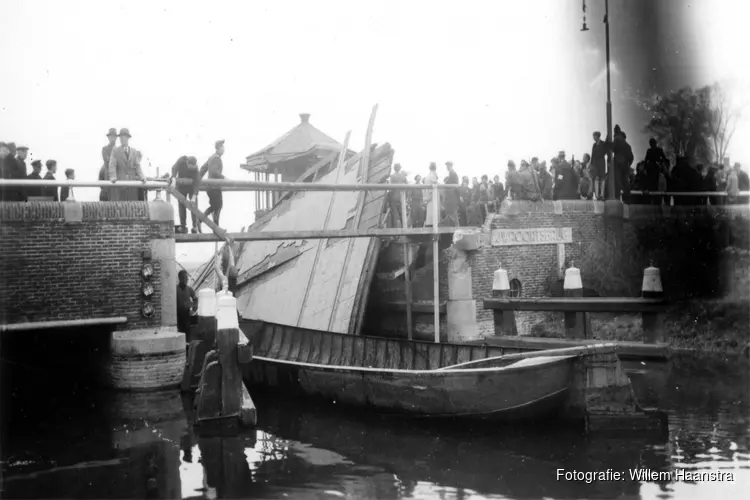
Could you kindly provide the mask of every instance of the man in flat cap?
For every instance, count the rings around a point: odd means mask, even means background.
[[[181,156],[173,166],[171,171],[172,177],[179,179],[187,179],[192,181],[192,185],[184,185],[178,184],[177,189],[185,198],[197,205],[197,196],[200,179],[199,178],[199,171],[196,157],[192,156]],[[183,233],[187,233],[186,222],[187,216],[185,204],[179,203],[178,208],[180,223],[179,232]],[[199,223],[195,214],[191,212],[192,224],[192,233],[197,233],[200,229]]]
[[[102,181],[109,180],[109,162],[112,152],[116,145],[117,136],[117,132],[115,128],[110,128],[107,134],[108,144],[102,147],[102,156],[103,162],[99,172],[98,180]],[[101,188],[99,198],[100,201],[109,201],[109,194],[111,190],[107,188]]]
[[[42,180],[41,173],[42,168],[42,164],[41,160],[35,160],[31,162],[32,171],[27,177],[28,180]],[[38,187],[26,186],[26,193],[28,197],[39,197],[44,196],[44,188],[40,186]]]
[[[44,177],[44,180],[56,180],[55,175],[57,168],[57,163],[55,160],[51,159],[46,161],[47,172]],[[48,197],[52,197],[55,202],[59,201],[58,187],[52,186],[48,187],[43,187],[43,195]]]
[[[225,151],[224,140],[217,140],[215,143],[215,153],[211,155],[204,165],[200,168],[199,175],[200,180],[207,172],[209,179],[225,179],[223,173],[223,163],[221,158]],[[213,213],[213,220],[216,225],[219,226],[220,215],[223,205],[223,198],[221,188],[215,188],[206,190],[209,200],[209,206],[203,214],[207,217]]]
[[[1,161],[2,173],[2,178],[10,180],[24,180],[26,177],[26,171],[25,160],[28,148],[24,147],[16,148],[15,143],[11,142],[6,144],[5,148],[8,152]],[[23,187],[14,187],[5,187],[1,198],[5,201],[25,201],[25,191]],[[19,157],[15,157],[18,150]]]
[[[113,184],[118,180],[130,181],[139,180],[145,183],[146,178],[141,169],[140,160],[140,153],[136,149],[129,146],[129,140],[131,136],[127,128],[122,128],[118,134],[121,146],[113,148],[108,164],[109,168],[109,179]],[[109,201],[139,201],[140,197],[138,187],[129,188],[111,189],[109,195]]]

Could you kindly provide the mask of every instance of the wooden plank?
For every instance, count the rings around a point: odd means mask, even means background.
[[[330,353],[329,364],[336,366],[341,364],[341,354],[343,350],[343,341],[341,335],[333,335],[332,337]]]
[[[309,362],[310,357],[312,349],[312,332],[305,332],[305,334],[301,336],[300,341],[300,349],[297,358],[298,361],[303,362]]]
[[[352,366],[359,367],[363,367],[365,359],[364,351],[365,347],[365,338],[358,337],[353,339],[353,345]]]
[[[461,346],[456,349],[457,351],[456,364],[461,363],[467,362],[472,360],[473,346]]]
[[[421,342],[414,345],[415,349],[414,370],[424,370],[428,369],[429,345]]]
[[[373,367],[377,366],[376,361],[376,356],[377,340],[367,337],[365,337],[364,354],[364,358],[363,367]]]
[[[407,310],[407,301],[392,301],[390,302],[379,302],[374,306],[380,310],[395,311],[402,312]],[[422,301],[411,304],[412,312],[415,313],[428,314],[433,313],[434,309],[432,301]],[[441,314],[445,314],[447,309],[447,301],[441,301],[439,304],[439,310]]]
[[[234,247],[235,243],[230,234],[226,231],[218,226],[201,212],[194,203],[190,201],[176,189],[177,188],[170,183],[167,188],[167,192],[173,196],[203,223],[207,225],[219,239]]]
[[[219,361],[221,368],[221,386],[222,416],[237,415],[238,417],[242,404],[242,389],[243,385],[240,368],[238,362],[238,352],[239,330],[235,328],[218,329],[217,336],[217,342]]]
[[[412,341],[413,337],[412,301],[411,275],[410,266],[411,261],[410,256],[411,249],[410,245],[405,243],[403,246],[403,252],[405,272],[404,274],[405,282],[406,304],[407,339]],[[405,230],[408,228],[407,217],[406,192],[402,191],[400,199],[402,212],[401,214],[402,220],[402,226]]]
[[[386,343],[386,351],[387,351],[385,367],[391,369],[399,369],[401,365],[401,355],[400,342],[393,340],[388,340]]]
[[[260,337],[259,342],[254,343],[258,349],[258,355],[265,356],[270,356],[270,351],[273,345],[274,341],[273,329],[272,325],[264,324],[262,328],[259,332]]]
[[[410,343],[401,343],[401,369],[412,370],[414,365],[415,351],[414,344]]]
[[[375,367],[380,368],[385,368],[387,355],[387,340],[383,339],[376,339],[375,358]]]
[[[439,227],[436,232],[426,228],[410,228],[405,230],[401,228],[340,229],[334,230],[260,231],[251,231],[227,233],[227,237],[236,242],[249,241],[268,241],[329,239],[370,238],[374,237],[385,238],[397,238],[403,236],[407,236],[415,241],[422,241],[433,238],[435,234],[442,235],[453,235],[457,228],[449,227]],[[174,234],[175,241],[179,243],[194,243],[224,241],[223,239],[214,234]]]
[[[343,342],[343,346],[341,360],[341,364],[347,366],[352,366],[353,360],[354,338],[349,336],[342,337]]]
[[[373,278],[377,267],[378,257],[380,251],[381,243],[378,239],[371,239],[369,243],[365,259],[365,263],[358,284],[353,307],[352,308],[352,314],[349,325],[349,333],[353,335],[360,335],[368,302]]]
[[[283,340],[284,332],[284,328],[279,325],[271,324],[270,327],[270,335],[272,340],[270,348],[267,352],[266,356],[273,358],[278,358],[281,347]]]
[[[441,343],[429,345],[428,349],[428,369],[439,369],[442,365],[442,355],[443,351]]]
[[[484,309],[523,311],[549,311],[574,312],[663,312],[668,305],[665,299],[622,298],[612,297],[548,297],[544,298],[484,298]]]
[[[330,364],[332,345],[332,335],[323,334],[321,345],[321,352],[320,363],[325,365]]]
[[[280,359],[288,359],[288,357],[291,345],[291,338],[293,334],[290,328],[281,327],[281,333],[282,333],[279,352],[277,356]]]
[[[441,358],[441,366],[447,366],[459,363],[458,362],[457,359],[458,346],[449,344],[440,344],[443,348],[443,352]]]
[[[300,327],[306,304],[313,281],[316,275],[316,270],[321,253],[328,240],[318,240],[314,258],[308,278],[300,307],[296,324]],[[351,134],[351,131],[348,131],[340,152],[336,168],[336,174],[335,183],[338,184],[341,172],[343,169],[344,161]],[[336,197],[336,192],[333,192],[328,205],[326,216],[322,225],[321,230],[327,230],[329,225]]]
[[[323,338],[323,334],[319,332],[312,332],[311,337],[311,350],[309,360],[308,362],[315,364],[319,364],[321,361],[322,352],[321,349]]]
[[[342,266],[342,270],[339,278],[328,324],[328,330],[332,330],[338,308],[340,295],[348,269],[353,247],[353,239],[347,240],[347,248]],[[360,182],[366,183],[369,177],[369,162],[373,127],[378,106],[376,104],[373,108],[366,133],[365,144],[360,163],[360,171],[359,176]],[[358,229],[362,214],[362,208],[366,194],[359,193],[358,198],[353,227]]]
[[[291,331],[290,347],[288,357],[289,361],[298,361],[301,348],[301,345],[303,341],[303,332],[295,329]]]

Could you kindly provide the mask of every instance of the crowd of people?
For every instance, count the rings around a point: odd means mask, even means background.
[[[142,152],[130,146],[131,134],[127,128],[122,128],[119,132],[114,128],[110,128],[107,134],[108,144],[102,147],[102,164],[99,170],[98,180],[115,183],[119,180],[128,181],[140,181],[144,183],[148,180],[141,167]],[[224,153],[224,140],[215,141],[215,151],[199,170],[195,156],[181,156],[172,168],[164,177],[187,178],[193,181],[192,185],[177,185],[178,191],[189,200],[196,204],[200,180],[207,174],[209,179],[224,179],[222,157]],[[29,174],[26,162],[30,147],[23,145],[18,147],[13,143],[0,142],[0,178],[12,180],[56,180],[57,166],[56,160],[50,159],[45,162],[47,172],[41,177],[42,162],[39,158],[31,162],[32,170]],[[5,186],[0,189],[0,201],[32,201],[36,199],[58,201],[74,200],[73,187],[25,186],[27,187]],[[147,201],[147,189],[135,187],[101,188],[99,201]],[[223,202],[221,189],[206,190],[209,200],[209,206],[203,214],[207,216],[212,215],[214,223],[218,225]],[[183,204],[179,204],[180,225],[179,232],[186,232],[186,210]],[[75,169],[69,168],[64,171],[66,180],[75,180]],[[193,214],[192,225],[192,232],[201,232],[200,224]],[[120,146],[116,145],[119,138]]]
[[[433,192],[418,190],[407,192],[407,211],[414,227],[434,225],[434,203],[438,204],[440,222],[450,225],[481,226],[489,213],[499,211],[506,200],[602,200],[608,196],[609,186],[605,159],[611,153],[616,197],[626,203],[653,204],[697,204],[748,203],[747,196],[740,196],[740,192],[750,190],[750,179],[738,162],[730,169],[721,164],[692,166],[686,158],[678,158],[672,164],[653,137],[644,159],[633,167],[634,156],[626,135],[618,125],[614,129],[613,137],[602,140],[600,132],[593,132],[591,152],[583,155],[580,161],[566,159],[566,151],[561,151],[547,163],[535,157],[529,161],[521,160],[519,168],[512,160],[508,162],[504,183],[499,176],[459,177],[450,161],[445,164],[448,173],[442,183],[458,185],[457,189],[442,191],[438,200],[432,200]],[[107,134],[108,142],[102,149],[102,162],[98,177],[99,181],[148,181],[141,168],[141,152],[130,146],[131,134],[127,128],[110,128]],[[217,140],[214,145],[215,151],[199,169],[196,156],[181,155],[164,178],[191,179],[192,185],[177,184],[177,192],[196,205],[201,180],[207,173],[209,179],[224,179],[222,158],[225,140]],[[0,176],[5,179],[56,180],[57,163],[53,158],[44,162],[47,170],[42,178],[42,160],[31,161],[32,172],[28,174],[26,163],[29,147],[0,142]],[[64,201],[74,199],[72,187],[5,187],[0,190],[0,201],[23,201],[37,199]],[[101,188],[99,201],[145,201],[147,191],[141,187]],[[218,225],[223,205],[222,190],[218,188],[207,190],[209,206],[203,213]],[[727,196],[677,197],[657,196],[648,193],[665,191],[723,193]],[[440,183],[436,163],[432,162],[426,176],[416,175],[413,182],[431,185]],[[400,225],[401,211],[400,193],[392,192],[389,198],[394,225]],[[408,180],[400,165],[396,164],[389,183],[408,184]],[[179,203],[180,232],[187,232],[186,207]],[[201,232],[201,224],[192,213],[192,233]],[[75,169],[65,169],[65,179],[75,180]],[[641,192],[631,197],[631,191]]]
[[[601,132],[593,132],[591,152],[583,154],[581,160],[567,160],[565,151],[561,151],[548,163],[533,156],[530,161],[522,160],[518,168],[513,160],[508,162],[504,183],[497,174],[491,180],[487,174],[479,178],[463,176],[460,181],[452,162],[446,162],[447,175],[441,183],[459,185],[458,189],[441,191],[438,196],[440,225],[481,226],[489,213],[499,212],[505,200],[541,201],[546,200],[605,200],[610,190],[606,165],[607,156],[611,153],[616,197],[626,203],[651,204],[699,204],[748,203],[747,197],[739,195],[740,191],[750,191],[750,178],[737,162],[731,169],[719,164],[692,166],[685,157],[671,163],[655,138],[649,140],[650,146],[644,158],[633,167],[635,158],[625,132],[617,124],[612,138],[601,139]],[[433,226],[434,210],[432,190],[416,190],[407,192],[407,216],[414,227]],[[393,226],[401,226],[401,212],[400,193],[392,192],[389,198]],[[432,162],[426,176],[414,175],[414,184],[441,184],[437,170],[437,164]],[[653,192],[707,192],[726,193],[726,196],[709,196],[701,197],[652,195]],[[396,164],[389,180],[391,184],[408,184],[409,181],[400,164]]]

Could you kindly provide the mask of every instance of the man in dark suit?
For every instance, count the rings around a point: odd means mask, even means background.
[[[458,189],[446,190],[444,197],[444,203],[447,223],[451,226],[459,226],[459,207],[460,201]],[[445,164],[449,174],[444,180],[446,184],[459,186],[459,178],[454,169],[453,162],[449,161]]]
[[[179,179],[187,179],[192,181],[192,185],[177,185],[177,190],[190,201],[197,205],[197,191],[199,180],[198,176],[199,170],[197,166],[197,159],[193,156],[181,156],[172,167],[172,177]],[[187,215],[185,206],[180,202],[178,207],[180,222],[179,232],[187,233],[186,223]],[[200,228],[198,220],[195,214],[191,213],[192,223],[192,233],[198,232]]]
[[[146,178],[141,169],[140,160],[141,155],[139,151],[129,145],[129,140],[131,136],[127,128],[122,128],[119,133],[119,137],[121,146],[113,148],[109,163],[109,179],[113,184],[118,180],[124,180],[128,181],[139,180],[145,183]],[[139,188],[133,187],[134,188],[111,189],[109,196],[110,201],[140,201]]]
[[[593,180],[594,199],[604,199],[604,182],[606,170],[606,156],[608,152],[608,144],[601,140],[601,133],[596,130],[593,134],[594,142],[590,157],[590,169]]]
[[[44,177],[44,180],[56,180],[55,175],[57,168],[57,162],[54,160],[47,160],[46,164],[47,172]],[[54,201],[59,201],[58,187],[52,187],[43,187],[43,195],[48,197],[52,197]]]
[[[42,180],[42,176],[40,175],[42,168],[42,164],[41,160],[34,160],[31,164],[32,168],[32,172],[27,177],[27,179],[32,180]],[[44,187],[38,187],[26,186],[26,193],[28,197],[37,197],[44,196]]]
[[[578,191],[579,179],[574,169],[565,159],[565,151],[560,151],[557,159],[558,161],[555,169],[554,192],[553,200],[572,200],[579,199]]]

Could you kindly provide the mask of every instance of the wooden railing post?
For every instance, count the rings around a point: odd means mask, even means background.
[[[433,212],[433,228],[434,232],[433,241],[433,282],[434,292],[433,296],[434,304],[434,342],[439,343],[440,339],[439,284],[439,240],[438,223],[440,215],[440,202],[437,184],[433,184],[432,198]]]
[[[188,348],[186,365],[181,386],[182,392],[188,392],[198,387],[202,368],[207,354],[214,347],[216,336],[216,299],[214,290],[207,288],[198,291],[198,300],[197,323],[187,335]]]
[[[649,312],[641,313],[643,333],[643,342],[650,344],[664,341],[662,323],[662,314]],[[660,299],[664,297],[659,269],[652,265],[645,269],[642,284],[642,298]]]
[[[493,309],[494,328],[495,336],[514,336],[518,335],[517,327],[515,319],[515,314],[513,310]],[[497,297],[510,298],[510,289],[507,271],[503,269],[499,269],[494,272],[493,279],[492,296]]]

